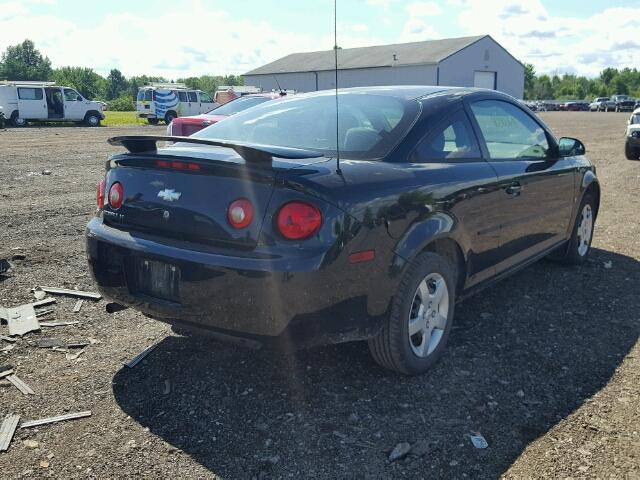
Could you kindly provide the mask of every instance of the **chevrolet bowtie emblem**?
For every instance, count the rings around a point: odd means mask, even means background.
[[[180,193],[182,192],[177,192],[173,189],[165,189],[158,192],[157,197],[158,197],[166,201],[171,202],[175,200],[178,200],[182,194]]]

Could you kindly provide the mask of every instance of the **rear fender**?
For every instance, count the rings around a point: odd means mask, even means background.
[[[425,249],[428,244],[437,239],[444,238],[450,238],[460,244],[456,237],[454,228],[456,223],[453,217],[444,212],[436,212],[421,222],[413,224],[398,241],[394,249],[395,253],[407,261],[413,260],[417,255]],[[463,248],[463,253],[467,250]]]

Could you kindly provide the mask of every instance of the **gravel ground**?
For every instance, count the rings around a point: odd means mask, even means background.
[[[558,134],[581,137],[598,169],[604,193],[590,261],[583,268],[568,268],[544,260],[464,302],[458,308],[447,354],[432,372],[417,378],[399,377],[381,370],[370,358],[365,344],[355,343],[296,352],[253,351],[205,340],[177,336],[165,325],[128,310],[109,315],[104,312],[105,302],[85,302],[80,313],[72,313],[74,299],[60,297],[49,320],[79,320],[79,324],[28,334],[0,356],[0,366],[10,363],[37,394],[26,396],[5,381],[0,381],[0,416],[13,412],[27,420],[91,409],[92,417],[17,431],[8,452],[0,454],[1,478],[127,478],[410,478],[640,478],[640,225],[640,164],[623,158],[623,131],[627,114],[555,113],[542,114]],[[0,131],[0,257],[24,255],[9,275],[0,278],[0,305],[12,306],[32,301],[30,289],[37,284],[94,289],[85,261],[83,232],[95,206],[95,186],[101,178],[106,155],[117,150],[104,142],[109,136],[126,133],[162,133],[163,127],[107,127],[103,128],[31,128]],[[35,345],[43,337],[92,342],[77,359]],[[413,445],[412,453],[399,461],[388,462],[389,451],[402,441]],[[122,365],[154,342],[158,347],[134,369]],[[490,445],[485,449],[474,449],[469,434],[480,431]]]

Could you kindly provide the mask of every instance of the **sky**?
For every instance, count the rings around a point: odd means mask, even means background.
[[[54,67],[71,65],[89,67],[106,76],[112,67],[121,70],[126,76],[146,74],[174,79],[187,76],[241,74],[290,53],[330,49],[333,45],[333,0],[154,0],[112,0],[97,2],[82,0],[0,0],[0,51],[27,38],[33,40],[39,50],[50,58]],[[533,63],[537,73],[572,73],[595,77],[606,67],[640,67],[640,0],[433,0],[429,1],[383,0],[337,0],[338,45],[343,48],[475,35],[489,34],[523,63]]]

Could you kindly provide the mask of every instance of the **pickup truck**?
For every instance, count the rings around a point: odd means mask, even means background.
[[[610,98],[615,104],[615,111],[618,112],[627,111],[632,112],[634,109],[636,103],[635,99],[626,95],[615,95]]]

